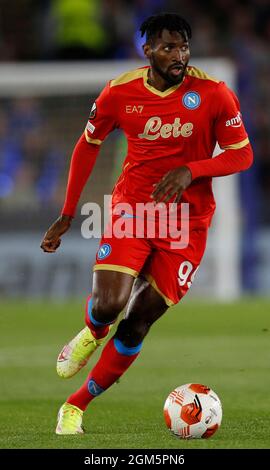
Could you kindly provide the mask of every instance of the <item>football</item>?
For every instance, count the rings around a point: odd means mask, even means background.
[[[165,402],[164,407],[164,416],[166,424],[169,429],[173,434],[182,439],[201,438],[209,438],[217,431],[221,424],[222,418],[222,407],[221,402],[217,394],[210,388],[201,384],[190,383],[177,387],[170,393]]]

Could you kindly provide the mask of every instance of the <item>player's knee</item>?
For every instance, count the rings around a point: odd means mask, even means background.
[[[135,322],[128,319],[124,319],[119,323],[117,331],[115,336],[122,341],[124,345],[128,347],[132,347],[136,346],[143,341],[144,338],[147,334],[149,330],[151,325],[146,322]]]
[[[120,297],[103,298],[99,296],[93,296],[93,300],[92,313],[95,319],[96,320],[102,322],[106,322],[105,323],[114,321],[125,306],[126,303],[125,300]]]

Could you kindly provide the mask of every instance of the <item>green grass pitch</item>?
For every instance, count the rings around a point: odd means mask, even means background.
[[[1,392],[0,397],[0,448],[80,448],[87,449],[134,448],[138,449],[235,448],[270,448],[270,351],[269,347],[270,327],[270,300],[248,299],[232,304],[218,304],[186,300],[167,312],[152,329],[145,341],[141,355],[123,377],[105,393],[92,402],[85,416],[84,423],[87,433],[83,436],[58,436],[54,434],[57,411],[67,396],[83,382],[90,367],[98,356],[92,358],[89,366],[72,379],[64,380],[57,377],[55,370],[55,360],[60,349],[83,325],[83,303],[74,301],[63,303],[13,301],[1,302],[0,341]],[[167,396],[175,387],[188,382],[203,383],[213,388],[220,397],[223,405],[223,421],[220,429],[211,439],[182,441],[172,436],[166,428],[163,418],[163,405]]]

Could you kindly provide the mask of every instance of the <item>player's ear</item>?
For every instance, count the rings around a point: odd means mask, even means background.
[[[143,45],[143,49],[145,57],[148,59],[150,59],[152,49],[151,48],[150,44],[147,43]]]

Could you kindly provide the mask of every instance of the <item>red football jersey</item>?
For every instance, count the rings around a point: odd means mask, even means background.
[[[168,171],[189,163],[211,158],[217,141],[221,149],[238,149],[248,144],[248,137],[241,118],[238,100],[233,92],[221,81],[216,80],[197,68],[188,66],[183,82],[172,87],[163,92],[157,90],[148,84],[148,66],[125,73],[108,83],[94,104],[85,131],[86,141],[99,145],[114,128],[121,128],[125,134],[128,142],[128,152],[123,165],[123,170],[113,190],[113,203],[126,202],[134,206],[136,202],[150,202],[154,184],[158,182]],[[190,221],[198,225],[209,225],[215,208],[215,203],[212,191],[211,177],[195,178],[184,193],[180,202],[189,202]]]

